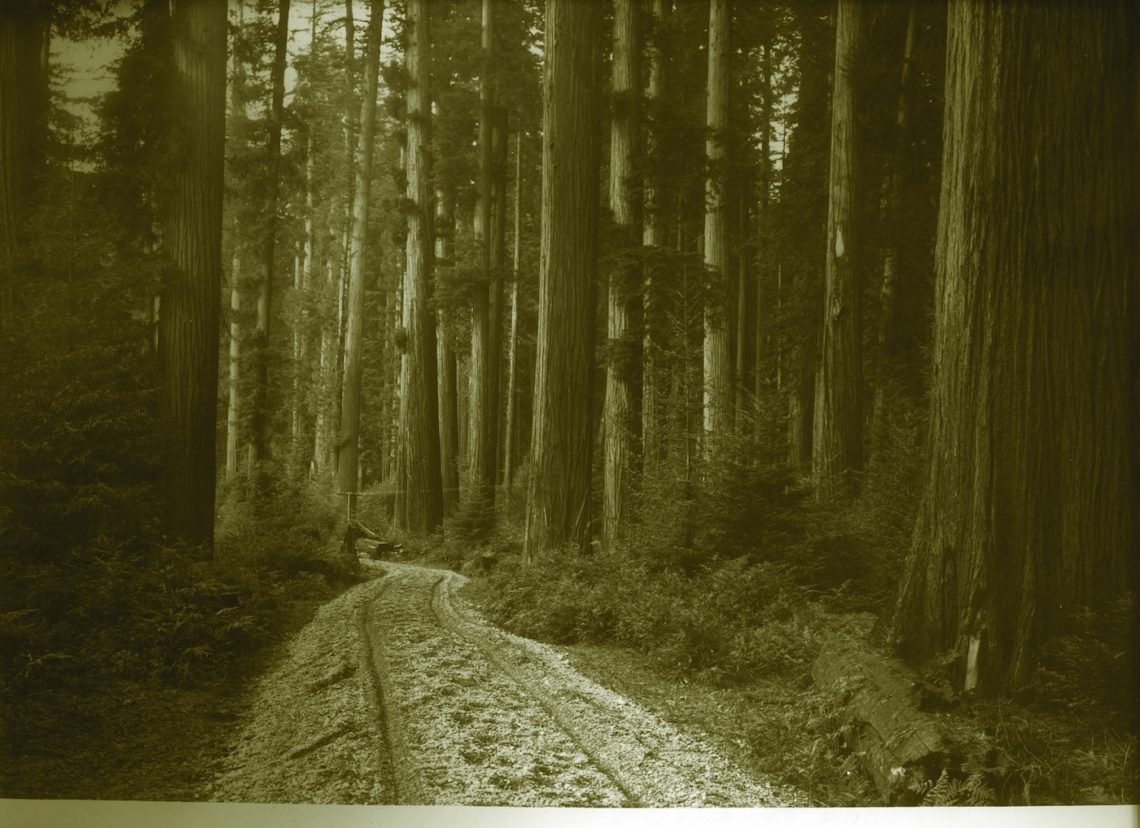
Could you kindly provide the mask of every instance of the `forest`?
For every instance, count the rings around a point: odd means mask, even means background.
[[[360,616],[354,635],[430,568],[424,599],[446,627],[446,589],[501,630],[557,648],[582,672],[678,727],[695,727],[749,773],[801,792],[804,805],[1126,804],[1140,800],[1136,753],[1140,338],[1137,268],[1138,25],[1123,0],[7,0],[0,2],[0,765],[0,797],[201,800],[257,685],[309,622],[383,575],[393,586]],[[373,666],[399,793],[330,801],[448,801],[396,754],[418,725],[399,723],[396,638]],[[653,804],[622,768],[561,724],[631,804]],[[288,755],[310,756],[353,737],[347,725]],[[85,97],[75,82],[99,74],[107,89]]]

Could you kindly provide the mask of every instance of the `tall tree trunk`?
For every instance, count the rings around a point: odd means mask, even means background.
[[[734,421],[738,432],[744,433],[744,426],[746,384],[746,348],[749,317],[749,259],[753,248],[746,242],[751,232],[751,203],[754,196],[754,186],[750,176],[742,171],[736,183],[736,204],[737,210],[735,231],[738,239],[735,263],[737,273],[736,298],[735,378],[734,389]],[[759,282],[756,287],[759,296]]]
[[[235,238],[230,279],[230,304],[228,370],[228,386],[225,479],[229,481],[237,477],[240,433],[240,409],[241,386],[240,375],[241,353],[241,327],[240,323],[241,291],[240,287],[241,273],[241,256],[237,240]]]
[[[342,273],[347,273],[351,256],[353,211],[355,203],[355,191],[357,176],[357,162],[355,154],[357,149],[358,116],[361,108],[356,105],[356,30],[353,0],[345,0],[344,28],[345,34],[345,72],[346,106],[344,114],[343,144],[345,163],[345,192],[344,213],[345,217],[342,241]]]
[[[508,201],[506,172],[509,155],[509,113],[506,106],[496,107],[492,133],[492,194],[493,202],[491,236],[491,259],[493,279],[489,287],[489,351],[492,355],[489,387],[492,399],[490,427],[496,434],[491,446],[490,463],[493,483],[498,483],[500,479],[498,472],[501,416],[504,309],[503,292],[503,279],[507,269],[506,231]]]
[[[268,434],[269,426],[269,357],[273,290],[276,262],[276,245],[280,183],[281,137],[284,114],[284,81],[287,53],[290,0],[279,0],[278,18],[274,38],[274,57],[271,72],[271,97],[267,149],[267,193],[265,209],[267,223],[262,265],[262,276],[258,287],[256,324],[254,342],[254,356],[256,366],[252,416],[251,441],[254,462],[260,466],[269,458]],[[256,471],[259,477],[265,470],[259,467]]]
[[[315,205],[314,188],[315,145],[312,127],[306,129],[303,234],[299,247],[300,268],[295,278],[293,331],[293,391],[291,400],[293,431],[292,459],[293,473],[299,476],[305,475],[311,466],[313,441],[313,408],[317,404],[309,390],[314,379],[309,357],[310,344],[309,321],[315,263],[314,212]],[[314,3],[310,19],[310,40],[309,59],[314,65],[318,57],[317,44],[318,7]]]
[[[348,277],[351,257],[353,214],[355,199],[357,160],[356,155],[359,111],[363,109],[363,102],[358,106],[356,102],[356,30],[353,0],[345,0],[344,28],[345,34],[345,102],[343,140],[343,152],[345,165],[344,214],[336,282],[337,317],[333,374],[340,383],[344,375],[346,320],[345,308],[349,281]],[[336,405],[334,422],[338,424],[343,420],[343,386],[334,395]],[[339,482],[339,435],[337,445],[332,448],[334,471]]]
[[[706,157],[708,168],[706,183],[706,208],[704,230],[704,260],[711,287],[707,292],[704,314],[703,377],[703,427],[706,456],[712,451],[714,444],[729,433],[731,422],[731,367],[727,321],[727,270],[728,256],[726,207],[729,70],[729,18],[727,0],[710,0],[707,95],[706,100]]]
[[[241,347],[242,337],[241,322],[242,276],[242,246],[239,231],[239,222],[235,221],[231,230],[233,241],[230,278],[230,305],[228,359],[225,481],[230,481],[236,478],[238,471],[240,441],[242,392],[241,385]],[[235,52],[233,59],[230,94],[231,117],[238,126],[244,124],[247,117],[244,99],[245,69],[241,58]],[[238,2],[238,30],[243,30],[245,22],[245,2]]]
[[[959,657],[965,689],[1002,690],[1023,686],[1033,670],[1037,649],[1077,607],[1101,605],[1109,596],[1135,587],[1136,538],[1136,260],[1134,248],[1136,81],[1129,3],[1056,5],[952,0],[949,11],[945,131],[937,254],[929,454],[925,487],[892,627],[895,646],[916,660],[948,649]]]
[[[819,312],[808,300],[823,282],[824,256],[827,243],[827,170],[820,151],[830,136],[830,115],[829,104],[835,37],[833,14],[824,25],[816,7],[807,4],[795,4],[791,8],[800,42],[797,58],[800,67],[796,107],[784,125],[782,146],[786,149],[789,126],[792,132],[791,149],[785,154],[782,148],[780,201],[798,211],[797,222],[803,225],[798,235],[809,244],[805,251],[781,238],[776,240],[779,250],[777,275],[781,285],[784,314],[812,316]],[[811,472],[814,384],[819,361],[820,326],[801,325],[785,325],[786,347],[781,361],[782,383],[787,399],[787,429],[788,465],[799,474]]]
[[[508,508],[510,507],[513,476],[513,454],[517,399],[516,379],[518,352],[519,287],[521,275],[521,225],[522,221],[521,190],[523,132],[520,128],[516,134],[513,253],[512,281],[510,295],[510,316],[508,340],[508,367],[506,409],[504,435],[504,459],[503,470],[505,495]]]
[[[302,241],[295,241],[294,246],[293,269],[293,282],[291,287],[292,309],[290,324],[290,339],[291,351],[289,407],[290,437],[289,455],[291,459],[290,466],[296,461],[300,453],[301,403],[301,307],[304,272],[304,247]]]
[[[811,377],[806,374],[793,374],[788,395],[788,450],[787,463],[795,469],[806,471],[810,466],[812,451],[812,430],[815,388]]]
[[[639,162],[640,124],[640,24],[637,0],[614,0],[612,80],[613,110],[611,129],[609,204],[620,246],[608,280],[606,378],[604,408],[603,541],[608,547],[614,544],[625,515],[635,433],[633,380],[636,370],[638,344],[633,326],[640,270],[630,260],[641,236],[639,190],[635,177]]]
[[[762,441],[766,426],[760,411],[764,376],[763,363],[766,342],[774,341],[764,324],[772,318],[770,310],[766,314],[764,283],[766,274],[777,271],[777,284],[774,293],[776,304],[780,302],[779,268],[771,242],[769,211],[772,172],[771,153],[772,86],[771,61],[772,38],[767,36],[762,47],[761,106],[760,124],[761,142],[759,165],[759,218],[757,230],[758,247],[754,319],[753,387],[754,415],[754,441],[759,445]]]
[[[862,297],[860,199],[857,178],[859,105],[855,78],[865,38],[864,6],[861,0],[839,0],[832,102],[829,203],[821,358],[816,380],[811,468],[821,497],[852,488],[863,463],[862,343]]]
[[[436,310],[437,342],[440,452],[441,456],[444,515],[450,514],[458,504],[460,492],[458,446],[457,375],[456,356],[447,322],[447,317],[443,310]],[[437,191],[436,236],[436,267],[454,267],[455,197],[454,189],[450,188],[446,191]]]
[[[597,118],[598,44],[600,33],[600,8],[573,0],[547,0],[544,86],[542,219],[537,344],[531,459],[532,467],[528,495],[524,560],[529,560],[541,551],[570,541],[582,547],[589,538],[590,516],[594,347],[598,224],[597,217],[599,142]]]
[[[172,11],[172,92],[179,103],[180,120],[169,127],[176,132],[180,151],[169,155],[169,200],[164,209],[164,251],[172,271],[163,291],[159,324],[161,377],[160,407],[164,446],[163,483],[166,528],[171,537],[212,549],[216,476],[216,436],[221,278],[221,248],[225,115],[227,14],[224,0],[204,0],[196,3],[177,3]]]
[[[337,482],[339,490],[347,495],[349,519],[355,518],[359,473],[359,460],[364,298],[365,288],[364,280],[368,253],[368,221],[374,141],[377,87],[384,7],[384,0],[372,0],[365,59],[364,90],[360,118],[359,148],[355,155],[358,165],[351,227],[352,253],[350,258],[346,309],[344,359],[341,388],[340,425],[337,447]]]
[[[21,228],[44,166],[48,103],[48,57],[50,41],[50,21],[46,12],[15,3],[0,8],[0,333],[8,326],[15,298],[15,267],[20,242]]]
[[[404,529],[425,534],[442,523],[443,504],[438,417],[436,338],[431,301],[431,279],[434,258],[432,188],[430,157],[431,110],[429,76],[431,62],[429,0],[408,0],[407,8],[408,45],[406,55],[409,86],[407,93],[407,197],[409,202],[404,291],[404,322],[409,348],[404,355],[400,401],[400,429],[405,509],[398,517]]]
[[[492,272],[493,265],[494,161],[493,137],[495,113],[492,71],[494,56],[495,0],[482,0],[482,63],[480,85],[479,160],[479,193],[474,219],[476,241],[479,246],[482,275],[487,284],[476,289],[472,310],[470,365],[468,468],[471,484],[470,494],[474,500],[493,503],[495,478],[498,399],[499,350],[496,346],[499,320],[493,318],[496,304],[501,305],[501,282]]]
[[[903,191],[902,156],[907,150],[909,84],[916,25],[916,3],[912,1],[909,6],[899,92],[896,108],[895,136],[896,140],[895,163],[887,178],[884,210],[888,224],[887,242],[884,254],[880,299],[881,314],[876,339],[873,397],[869,430],[874,445],[884,440],[884,385],[886,378],[885,366],[889,336],[894,314],[896,276],[900,255],[899,234],[901,213],[900,196]]]
[[[320,324],[318,365],[320,378],[313,450],[313,468],[315,476],[320,476],[326,468],[335,468],[335,459],[332,455],[336,440],[335,431],[339,424],[339,418],[335,419],[329,414],[340,410],[340,377],[336,370],[336,344],[339,337],[338,330],[334,325],[331,299],[338,288],[335,263],[340,259],[332,252],[337,249],[335,232],[330,227],[326,236],[324,263],[324,286],[319,313]]]
[[[647,100],[646,158],[650,161],[651,173],[644,178],[645,207],[642,244],[657,251],[666,247],[665,228],[665,208],[667,197],[658,179],[658,167],[653,156],[662,138],[661,112],[667,91],[666,62],[663,51],[664,33],[671,16],[672,0],[652,0],[653,36],[649,42]],[[660,291],[652,277],[652,268],[644,271],[642,369],[642,459],[652,468],[661,455],[662,446],[659,433],[658,388],[659,324],[658,295]]]

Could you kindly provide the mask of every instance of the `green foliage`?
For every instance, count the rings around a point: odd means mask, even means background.
[[[869,778],[864,776],[847,744],[853,724],[838,695],[807,687],[787,687],[779,694],[769,691],[744,722],[742,730],[759,772],[805,792],[815,803],[831,806],[861,806],[878,800]]]
[[[1135,629],[1135,598],[1129,593],[1117,598],[1102,610],[1095,612],[1086,607],[1079,608],[1071,614],[1067,630],[1044,644],[1041,651],[1041,662],[1035,676],[1033,689],[1037,698],[1046,705],[1075,712],[1083,711],[1130,710],[1135,704],[1137,652]]]
[[[681,568],[650,559],[646,553],[600,552],[586,555],[562,550],[524,566],[513,556],[499,563],[479,591],[490,614],[516,633],[559,643],[614,643],[653,655],[666,667],[719,683],[742,683],[763,675],[802,673],[813,657],[817,644],[806,623],[811,611],[788,576],[786,568],[776,564],[751,564],[742,558],[707,566],[698,575],[686,575]]]
[[[249,568],[266,578],[285,580],[308,577],[321,579],[329,586],[342,586],[355,581],[358,576],[356,559],[347,559],[341,548],[345,520],[336,496],[325,488],[305,481],[290,481],[283,475],[274,475],[274,489],[266,495],[254,492],[248,481],[240,479],[226,491],[219,509],[217,529],[217,557],[229,565]]]
[[[942,719],[952,758],[936,779],[916,778],[908,783],[905,798],[910,803],[936,806],[963,805],[1120,804],[1136,802],[1140,791],[1136,761],[1137,738],[1118,722],[1091,719],[1086,713],[1074,717],[1004,700],[994,700],[975,704]]]
[[[495,511],[494,504],[488,497],[468,494],[459,505],[454,515],[445,521],[445,531],[450,543],[460,549],[474,548],[484,544],[491,539],[495,530]]]

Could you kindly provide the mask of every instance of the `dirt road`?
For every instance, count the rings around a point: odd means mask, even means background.
[[[400,804],[471,804],[524,806],[764,806],[804,804],[794,792],[777,791],[728,762],[704,742],[679,731],[631,701],[581,676],[553,648],[507,634],[488,623],[457,594],[465,579],[453,572],[385,562],[372,579],[327,605],[295,639],[279,667],[262,680],[226,761],[203,798],[231,801]]]

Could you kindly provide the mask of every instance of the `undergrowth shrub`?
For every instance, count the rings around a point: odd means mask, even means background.
[[[846,746],[855,723],[837,695],[807,686],[795,693],[795,703],[757,705],[752,709],[742,731],[758,771],[805,792],[813,802],[833,806],[856,806],[875,801],[877,796],[870,780],[863,775],[856,758]]]
[[[445,519],[443,535],[446,540],[447,557],[456,568],[461,568],[464,560],[477,550],[485,548],[497,534],[495,505],[487,496],[473,495],[464,496],[452,515]]]
[[[345,523],[337,497],[325,487],[276,477],[279,482],[266,494],[255,497],[247,481],[239,480],[228,488],[223,497],[217,520],[216,541],[218,559],[236,567],[251,567],[272,577],[287,579],[308,573],[323,577],[331,584],[352,582],[357,576],[357,561],[346,557],[341,546]]]
[[[818,644],[804,619],[811,611],[781,565],[751,564],[742,559],[728,560],[691,577],[678,569],[663,569],[648,556],[619,551],[584,554],[569,549],[546,554],[525,567],[514,557],[499,564],[479,587],[485,606],[496,620],[516,633],[558,643],[616,643],[651,655],[668,668],[719,683],[740,683],[760,675],[801,670],[812,660]]]
[[[748,437],[725,438],[712,460],[704,461],[676,453],[661,460],[647,471],[635,499],[635,517],[627,533],[628,542],[644,552],[652,569],[676,569],[692,577],[727,560],[742,558],[752,563],[781,565],[789,579],[833,611],[881,611],[891,604],[901,564],[907,550],[920,488],[923,411],[916,401],[903,397],[891,397],[882,430],[856,498],[817,502],[808,481],[793,468],[763,460],[774,455]]]
[[[260,512],[270,520],[254,521],[248,503],[224,502],[214,560],[201,561],[200,551],[161,542],[142,524],[125,540],[101,534],[39,559],[6,551],[0,558],[0,723],[10,751],[33,751],[71,732],[86,732],[114,706],[115,688],[121,682],[182,688],[216,686],[246,674],[258,652],[276,637],[295,603],[331,597],[356,576],[334,553],[337,520],[320,497],[297,489],[283,491]]]
[[[1103,714],[1112,711],[1127,711],[1136,722],[1135,698],[1137,674],[1136,611],[1134,596],[1128,593],[1116,598],[1099,612],[1081,606],[1070,615],[1067,631],[1043,644],[1039,668],[1035,674],[1032,692],[1039,701],[1049,706],[1072,711],[1086,711]]]

